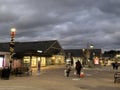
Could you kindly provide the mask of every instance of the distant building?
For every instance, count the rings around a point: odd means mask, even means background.
[[[102,55],[102,50],[100,49],[66,49],[64,50],[65,52],[65,57],[66,59],[70,57],[72,60],[73,58],[73,63],[75,66],[75,62],[78,60],[80,60],[83,65],[86,64],[87,64],[88,60],[92,61],[93,63],[93,59],[97,57],[98,58],[100,59]]]

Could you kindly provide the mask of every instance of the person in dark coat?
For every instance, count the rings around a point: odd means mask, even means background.
[[[113,61],[112,65],[114,71],[115,68],[115,63]]]
[[[77,60],[75,68],[77,72],[77,73],[79,76],[80,78],[81,68],[82,70],[82,65],[80,61],[78,60]]]
[[[118,70],[118,65],[119,67],[117,60],[115,63],[115,69]]]

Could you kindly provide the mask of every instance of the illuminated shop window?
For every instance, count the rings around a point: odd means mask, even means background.
[[[23,58],[24,62],[25,63],[30,63],[30,56],[26,56]]]
[[[32,55],[31,64],[32,67],[37,66],[36,58],[37,59],[34,55],[33,57]]]
[[[4,67],[3,66],[3,61],[4,61],[3,57],[0,57],[0,68]]]

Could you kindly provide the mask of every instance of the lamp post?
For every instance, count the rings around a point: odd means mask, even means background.
[[[41,57],[39,57],[38,60],[38,77],[40,75],[41,63]],[[38,53],[42,53],[44,51],[38,50],[37,51]]]
[[[95,47],[92,45],[90,45],[90,49],[93,49]]]
[[[90,45],[90,50],[91,48],[90,55],[90,59],[93,60],[93,55],[94,51],[93,53],[94,46],[92,45]]]
[[[85,50],[86,49],[82,49],[83,56],[83,60],[82,63],[85,68],[86,61],[85,60],[85,52],[84,54]]]
[[[15,54],[14,51],[15,41],[14,41],[16,29],[15,28],[11,28],[11,36],[10,49],[10,71],[12,68],[13,55]]]
[[[92,45],[90,45],[90,50],[91,48],[90,54],[90,58],[92,66],[94,63],[93,59],[94,55],[94,46]]]

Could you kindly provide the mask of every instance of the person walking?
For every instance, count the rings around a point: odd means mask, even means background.
[[[79,75],[79,77],[80,77],[82,66],[81,62],[78,60],[77,61],[75,66],[76,72],[77,70],[77,75]]]
[[[115,69],[118,70],[118,66],[119,66],[117,61],[115,61]]]
[[[115,68],[115,62],[112,63],[113,71]]]

